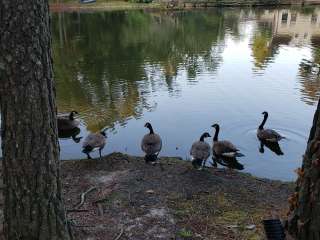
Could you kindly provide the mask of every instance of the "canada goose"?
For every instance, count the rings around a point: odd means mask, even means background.
[[[80,121],[74,118],[74,115],[79,113],[76,111],[71,111],[69,115],[67,117],[65,116],[59,116],[57,117],[58,127],[58,131],[71,130],[79,126],[80,122]]]
[[[83,149],[82,152],[88,155],[88,159],[91,159],[91,157],[89,153],[93,151],[98,149],[99,151],[100,160],[102,158],[101,153],[102,149],[105,147],[106,141],[106,135],[105,130],[95,133],[91,133],[84,139],[83,146],[82,145]]]
[[[220,130],[220,126],[217,124],[213,124],[212,127],[215,128],[215,134],[213,140],[213,145],[212,150],[213,148],[213,154],[217,157],[223,156],[224,157],[243,157],[244,155],[238,151],[240,150],[238,149],[229,141],[223,140],[225,141],[219,141],[218,139],[218,135]]]
[[[148,128],[150,132],[144,136],[141,142],[141,147],[142,151],[146,153],[145,158],[146,163],[151,162],[155,162],[161,150],[162,146],[162,142],[161,138],[158,134],[154,133],[154,131],[151,124],[148,122],[143,126],[147,128]]]
[[[265,129],[263,128],[267,120],[268,116],[268,112],[264,111],[262,114],[264,115],[264,118],[262,122],[259,126],[257,132],[257,136],[259,140],[267,141],[272,142],[276,142],[280,141],[280,140],[285,138],[275,131],[271,129]]]
[[[277,155],[284,155],[278,142],[274,142],[262,140],[258,140],[260,141],[260,146],[259,151],[260,153],[264,153],[264,146],[265,146]]]
[[[58,137],[61,139],[67,139],[72,138],[75,143],[79,143],[82,138],[83,137],[77,137],[77,136],[80,132],[81,131],[80,128],[76,127],[70,130],[62,130],[58,131]]]
[[[192,165],[196,168],[200,170],[201,170],[202,165],[205,166],[206,161],[210,155],[210,145],[206,142],[204,140],[205,138],[210,137],[211,137],[209,133],[206,132],[201,135],[200,140],[193,143],[190,150],[190,154],[192,157]]]

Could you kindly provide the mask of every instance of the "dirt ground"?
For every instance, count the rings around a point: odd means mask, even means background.
[[[264,234],[261,223],[261,219],[277,216],[284,219],[287,209],[287,199],[293,190],[293,184],[256,178],[251,175],[223,169],[206,169],[202,171],[193,169],[190,162],[175,158],[161,158],[162,166],[158,165],[154,166],[145,164],[142,158],[125,155],[118,153],[112,153],[101,160],[97,159],[76,161],[62,161],[62,172],[64,187],[64,194],[68,218],[74,229],[74,239],[96,240],[100,239],[121,240],[128,239],[132,240],[173,239],[243,239],[247,240],[264,239]],[[81,196],[85,191],[84,203],[80,208]]]

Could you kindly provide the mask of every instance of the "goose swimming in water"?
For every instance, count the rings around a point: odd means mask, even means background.
[[[262,114],[264,115],[264,118],[262,122],[259,126],[257,132],[257,136],[259,140],[273,142],[277,142],[285,138],[285,137],[282,136],[274,130],[272,129],[264,129],[264,126],[267,120],[268,116],[268,112],[264,111]]]
[[[78,135],[79,135],[81,131],[80,128],[76,127],[70,130],[62,130],[58,131],[58,137],[61,139],[67,139],[71,138],[75,143],[79,143],[82,138],[83,137],[78,137]]]
[[[82,152],[86,154],[87,154],[88,159],[91,159],[90,152],[97,150],[99,150],[99,155],[101,160],[102,158],[101,152],[104,147],[105,147],[106,141],[106,134],[104,129],[103,131],[102,131],[95,133],[91,133],[84,139],[83,146],[82,145],[83,149]]]
[[[190,154],[192,157],[192,165],[196,168],[200,170],[202,169],[202,166],[205,166],[206,160],[209,158],[210,154],[210,145],[206,142],[203,140],[206,138],[211,137],[209,133],[206,132],[202,134],[199,140],[193,143],[190,150]]]
[[[78,113],[77,111],[71,111],[69,115],[67,116],[62,116],[62,115],[57,117],[58,131],[62,131],[71,130],[79,126],[80,125],[80,121],[74,118],[75,114],[79,114]]]
[[[160,136],[154,132],[152,125],[148,122],[144,125],[144,126],[149,129],[150,132],[144,136],[141,142],[141,147],[142,151],[146,154],[144,160],[145,158],[146,163],[151,162],[156,162],[157,159],[160,152],[162,148],[162,140]]]
[[[215,128],[215,132],[213,140],[213,148],[212,146],[213,151],[213,155],[217,157],[223,156],[224,157],[242,157],[245,156],[241,153],[240,153],[238,148],[229,141],[224,140],[222,141],[220,140],[219,142],[218,137],[220,129],[220,128],[219,124],[213,124],[212,127]]]

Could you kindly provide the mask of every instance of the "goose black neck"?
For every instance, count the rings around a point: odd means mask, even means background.
[[[220,128],[218,124],[215,128],[215,134],[213,139],[214,141],[218,141],[218,136]]]
[[[259,129],[263,129],[264,126],[267,120],[268,116],[267,112],[265,115],[264,113],[264,118],[262,122],[259,126]]]
[[[69,116],[69,120],[73,121],[74,119],[74,112],[71,112]]]
[[[204,142],[205,134],[205,133],[201,135],[200,140],[200,141]]]
[[[151,123],[148,127],[149,131],[150,129],[150,134],[154,134],[153,127],[152,129]]]

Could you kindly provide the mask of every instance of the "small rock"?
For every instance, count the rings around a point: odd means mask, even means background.
[[[256,227],[257,226],[253,224],[251,225],[246,226],[246,229],[249,230],[254,230]]]
[[[236,225],[227,225],[227,228],[238,228],[240,226]]]

